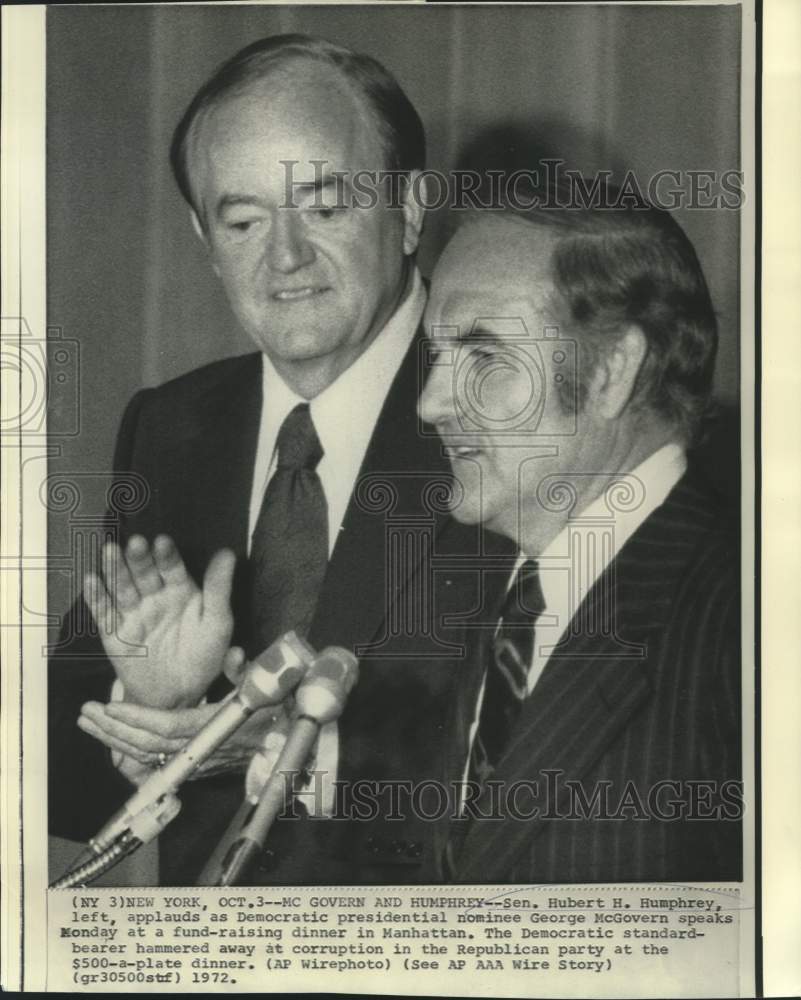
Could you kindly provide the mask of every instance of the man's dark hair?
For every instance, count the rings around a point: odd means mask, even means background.
[[[393,76],[375,59],[321,39],[299,34],[284,34],[265,37],[245,47],[220,66],[194,97],[175,129],[170,150],[171,166],[180,191],[188,203],[195,208],[189,175],[187,148],[192,126],[201,114],[227,97],[240,93],[278,68],[300,60],[323,62],[338,69],[363,99],[372,116],[385,153],[385,169],[405,174],[425,166],[425,134],[419,115]]]
[[[563,403],[577,399],[581,408],[585,400],[587,383],[604,348],[611,345],[629,324],[638,326],[646,337],[647,353],[634,388],[632,404],[649,409],[680,428],[688,443],[697,437],[702,420],[709,410],[718,338],[716,318],[708,288],[694,248],[678,222],[666,210],[658,209],[640,197],[622,196],[610,184],[600,205],[572,205],[565,192],[546,191],[535,208],[510,212],[548,230],[556,239],[551,259],[552,279],[566,309],[566,332],[578,340],[580,356],[577,383],[567,379],[560,385]]]

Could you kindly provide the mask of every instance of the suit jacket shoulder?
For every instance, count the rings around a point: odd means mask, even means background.
[[[139,390],[131,399],[122,418],[115,460],[115,468],[121,468],[135,436],[147,441],[147,447],[167,447],[197,435],[211,422],[230,412],[239,400],[251,406],[260,399],[261,355],[256,352],[214,362],[180,375],[156,387]]]

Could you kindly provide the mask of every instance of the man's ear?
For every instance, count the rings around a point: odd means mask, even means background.
[[[219,277],[219,270],[215,262],[207,233],[199,217],[194,209],[190,209],[190,217],[193,228],[196,234],[203,244],[209,254],[213,270]]]
[[[411,171],[405,187],[402,209],[404,222],[403,251],[407,255],[414,253],[417,249],[424,222],[425,206],[427,200],[426,177],[420,181],[420,171]]]
[[[640,371],[649,349],[645,335],[639,326],[631,325],[625,328],[611,348],[603,350],[591,382],[590,393],[595,399],[596,410],[601,417],[610,420],[616,419],[621,415],[631,398]]]

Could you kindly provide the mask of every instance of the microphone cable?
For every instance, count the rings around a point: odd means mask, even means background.
[[[116,865],[119,861],[135,852],[144,843],[129,832],[124,832],[119,839],[97,856],[92,858],[68,872],[49,886],[50,889],[58,889],[82,887],[87,883],[95,880]]]

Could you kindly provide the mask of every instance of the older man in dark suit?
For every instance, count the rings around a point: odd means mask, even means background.
[[[438,355],[419,408],[444,441],[458,485],[453,514],[465,523],[479,523],[515,541],[519,551],[496,615],[474,632],[472,668],[463,673],[451,723],[452,738],[443,773],[452,794],[450,821],[440,825],[431,878],[470,882],[564,882],[739,879],[741,875],[740,643],[738,534],[686,458],[710,400],[717,336],[713,308],[695,251],[671,216],[644,204],[619,204],[612,193],[604,207],[568,207],[561,196],[528,212],[477,213],[459,230],[436,267],[427,314]]]
[[[320,40],[285,35],[263,40],[235,55],[201,88],[176,130],[171,156],[176,178],[237,318],[260,352],[214,364],[134,397],[124,416],[115,459],[117,472],[138,475],[147,487],[148,503],[121,522],[121,538],[105,546],[103,574],[89,574],[85,593],[104,644],[81,628],[82,604],[69,617],[50,675],[50,807],[52,832],[80,839],[90,836],[146,776],[209,718],[227,685],[219,676],[227,652],[230,669],[293,627],[316,647],[340,644],[361,657],[361,679],[339,724],[322,730],[315,761],[325,778],[305,799],[311,813],[326,816],[338,808],[331,779],[417,780],[426,775],[441,733],[458,648],[436,623],[481,601],[477,573],[432,577],[431,553],[477,553],[480,533],[455,522],[435,499],[449,473],[434,439],[420,440],[415,409],[420,386],[419,328],[427,292],[413,262],[424,214],[413,184],[425,161],[422,122],[396,82],[376,61]],[[428,829],[419,818],[385,828],[380,810],[375,823],[287,822],[253,882],[414,882],[429,846]],[[257,787],[287,720],[258,712],[182,791],[183,811],[160,839],[162,884],[193,883],[244,795],[246,767],[250,791]],[[117,625],[106,627],[110,607]]]

